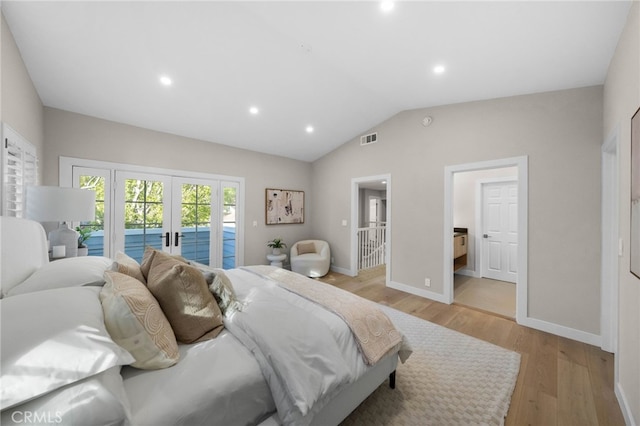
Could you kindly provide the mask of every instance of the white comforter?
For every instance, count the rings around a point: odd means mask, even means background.
[[[351,332],[342,319],[318,305],[281,288],[274,283],[247,271],[236,269],[227,272],[240,299],[246,304],[241,312],[237,312],[225,320],[225,327],[254,354],[269,384],[282,424],[308,425],[314,416],[337,392],[360,377],[369,369],[363,361]]]

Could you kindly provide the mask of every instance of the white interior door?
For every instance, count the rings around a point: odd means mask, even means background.
[[[517,202],[518,204],[517,182],[496,182],[483,184],[482,193],[483,200],[482,221],[483,238],[482,247],[482,277],[516,283],[518,267],[517,261],[518,245],[517,221],[518,215]]]

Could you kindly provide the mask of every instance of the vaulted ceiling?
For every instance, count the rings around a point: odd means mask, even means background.
[[[4,0],[1,7],[44,105],[137,126],[223,144],[308,161],[316,159],[402,110],[602,84],[630,7],[631,1],[528,1],[522,2],[396,1],[387,12],[375,1],[179,1],[101,1],[42,2]],[[164,85],[161,76],[171,80]]]

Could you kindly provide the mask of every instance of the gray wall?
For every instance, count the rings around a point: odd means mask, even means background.
[[[624,395],[629,409],[636,425],[640,420],[640,280],[630,273],[630,258],[628,248],[630,244],[630,150],[630,119],[640,105],[640,3],[634,1],[614,56],[610,64],[604,88],[604,116],[603,137],[604,141],[616,130],[619,136],[619,210],[619,234],[625,249],[623,256],[619,258],[619,335],[619,348],[615,358],[619,375],[619,389]]]
[[[43,156],[44,133],[43,126],[43,106],[29,75],[8,25],[3,15],[0,20],[1,32],[1,45],[0,76],[1,82],[0,97],[1,111],[0,120],[8,125],[36,147],[40,160]],[[40,166],[40,176],[43,168]]]
[[[163,168],[233,176],[245,178],[245,264],[266,264],[267,242],[275,237],[282,237],[289,246],[296,241],[313,237],[310,224],[315,214],[312,201],[308,195],[311,190],[311,167],[309,163],[230,147],[212,143],[149,130],[46,107],[44,116],[46,140],[44,162],[44,184],[57,185],[59,174],[59,157],[62,156]],[[265,188],[276,188],[302,190],[307,194],[305,224],[265,225]],[[253,221],[257,222],[257,227],[253,227]]]
[[[529,316],[586,332],[600,334],[600,234],[600,149],[602,129],[602,86],[593,87],[413,110],[400,113],[370,130],[378,132],[378,143],[361,148],[358,137],[313,163],[313,181],[317,182],[312,195],[315,212],[313,228],[315,234],[322,235],[331,243],[336,267],[350,268],[350,227],[340,227],[341,220],[350,218],[350,183],[352,178],[390,173],[392,177],[390,195],[392,233],[391,281],[422,289],[425,277],[431,278],[431,291],[443,294],[444,166],[529,155]],[[430,127],[422,127],[422,119],[428,114],[434,118]]]

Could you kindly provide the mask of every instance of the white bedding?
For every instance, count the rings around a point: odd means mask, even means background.
[[[124,385],[131,405],[131,424],[138,426],[183,425],[187,426],[208,424],[213,425],[246,425],[257,424],[276,409],[268,387],[257,363],[250,352],[233,336],[226,329],[217,338],[199,343],[180,346],[180,361],[175,365],[167,369],[149,371],[127,367],[123,368]]]
[[[225,272],[232,282],[239,301],[244,304],[243,310],[225,321],[226,330],[215,339],[191,345],[180,345],[181,358],[179,363],[167,370],[143,371],[128,367],[123,368],[124,385],[130,401],[132,425],[242,425],[257,424],[278,412],[277,423],[302,425],[311,423],[315,415],[337,394],[373,369],[365,364],[349,329],[342,319],[318,305],[300,297],[250,272],[234,269]],[[272,337],[269,350],[258,350],[246,334],[252,330]],[[275,361],[275,368],[269,373],[265,362],[259,365],[261,356],[263,361]],[[246,328],[247,322],[257,324],[257,328]],[[304,368],[307,362],[313,369]],[[245,341],[250,351],[238,338]],[[283,315],[272,315],[280,311]],[[304,352],[295,354],[300,348]]]
[[[376,366],[366,366],[348,325],[339,317],[319,305],[282,288],[275,282],[243,269],[226,270],[243,309],[225,321],[227,328],[215,339],[180,347],[180,361],[172,367],[158,370],[142,370],[122,366],[122,381],[117,372],[120,365],[133,362],[133,358],[123,350],[116,362],[94,370],[80,368],[84,364],[74,363],[85,374],[55,386],[32,392],[5,405],[56,416],[53,420],[73,425],[119,425],[126,421],[130,425],[256,425],[266,420],[280,424],[324,424],[326,418],[333,419],[328,423],[337,423],[394,369],[397,356],[392,353]],[[43,347],[42,341],[52,342],[61,337],[54,327],[62,327],[69,316],[75,319],[70,326],[85,328],[97,320],[92,329],[98,330],[104,321],[96,287],[69,287],[12,296],[2,300],[2,314],[18,320],[2,322],[3,356],[2,383],[11,378],[11,369],[4,364],[14,358],[6,350],[18,348],[15,343],[35,339],[33,350]],[[73,360],[73,356],[56,357],[48,354],[37,359],[51,361],[52,365],[37,376],[49,383],[53,373],[76,371],[62,366]],[[120,349],[103,329],[104,336],[90,340],[101,347]],[[355,384],[367,382],[366,393],[359,392],[355,401],[348,394]],[[3,423],[23,423],[24,419],[13,419],[12,409],[2,412]],[[76,348],[86,349],[87,340],[74,347],[73,355],[85,359],[88,355]],[[18,386],[13,385],[0,392],[4,398],[18,390]],[[32,321],[42,321],[51,327],[27,325],[24,315]],[[334,397],[339,394],[339,402],[350,401],[346,408],[336,407]],[[50,330],[51,336],[42,337],[32,330]],[[13,326],[25,328],[23,333],[10,333]],[[22,303],[26,306],[12,311],[11,306]],[[63,413],[52,411],[54,406],[64,408]],[[27,306],[36,309],[37,313],[29,313]],[[102,371],[115,365],[107,374]],[[83,313],[74,313],[74,306]],[[328,410],[334,417],[325,417]],[[78,339],[87,334],[77,333]],[[13,335],[17,342],[8,338]]]
[[[328,401],[345,387],[365,374],[371,367],[366,366],[350,330],[346,323],[336,315],[315,303],[300,297],[253,273],[238,269],[226,271],[233,284],[239,299],[246,305],[241,312],[237,312],[225,321],[225,326],[254,353],[270,386],[280,419],[285,424],[307,425],[311,422],[314,414],[321,410]]]

